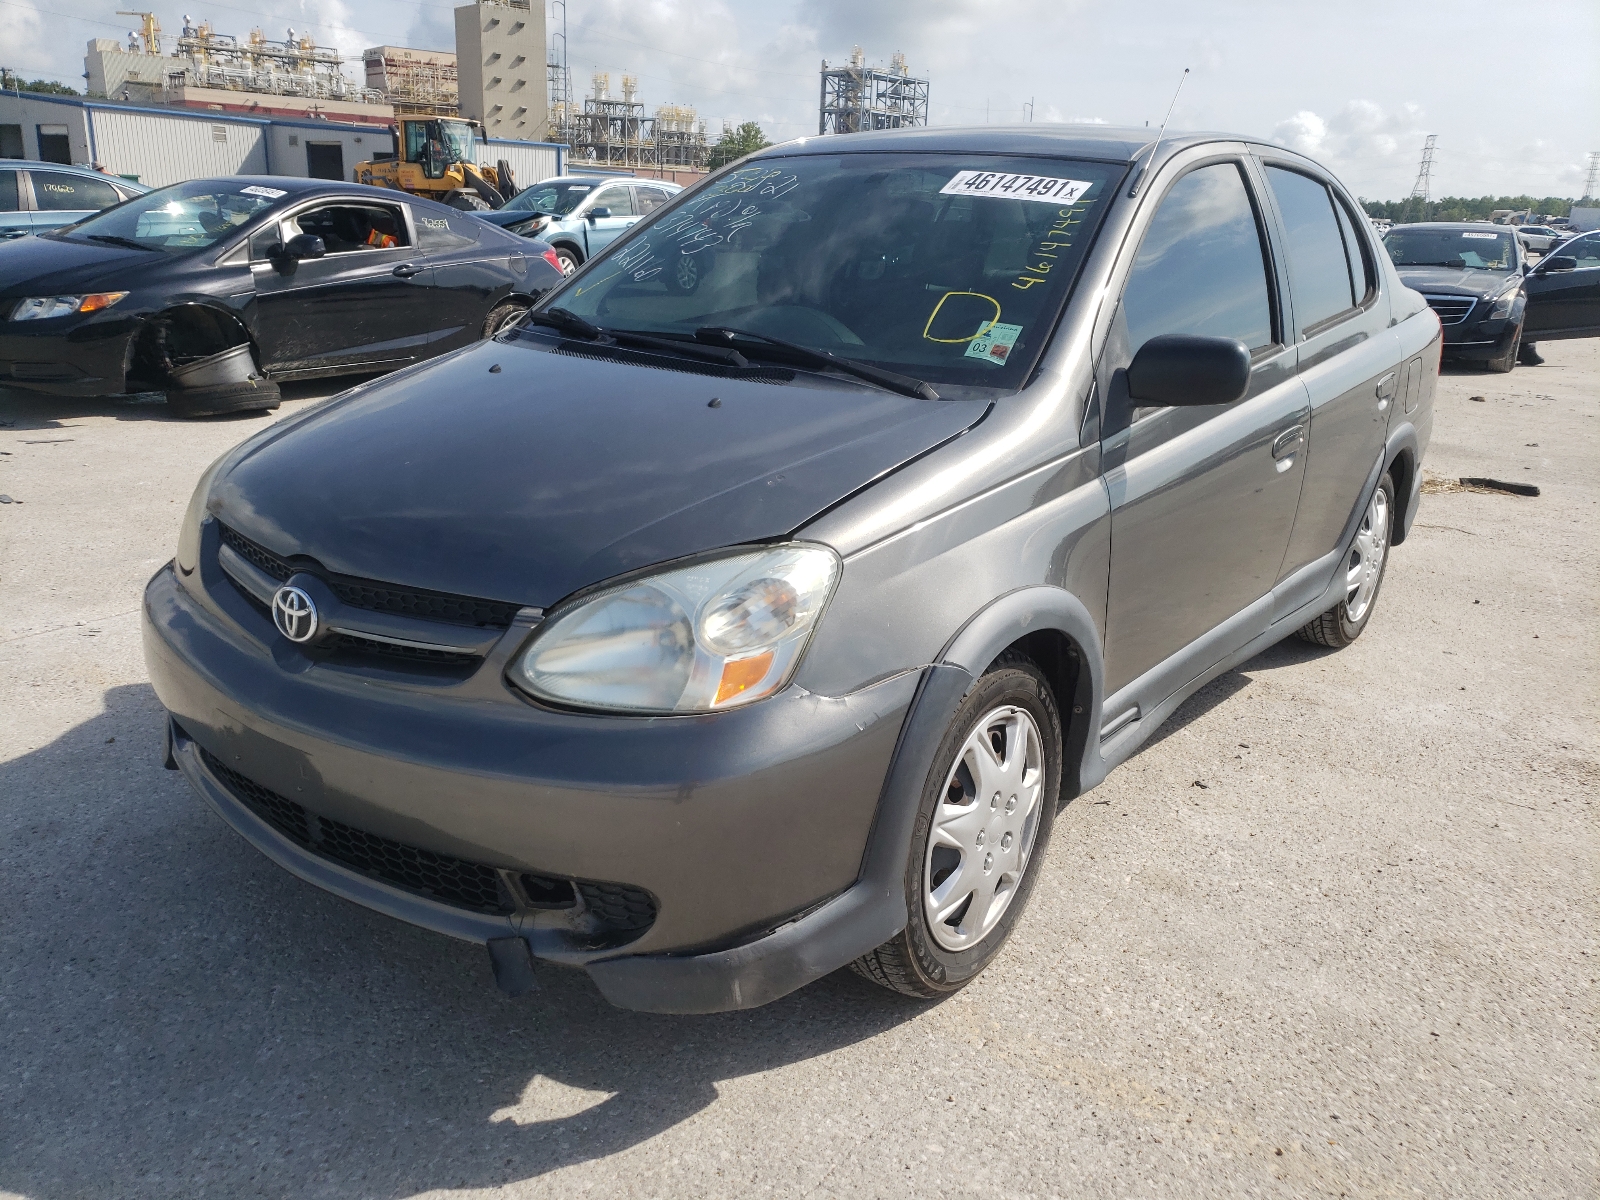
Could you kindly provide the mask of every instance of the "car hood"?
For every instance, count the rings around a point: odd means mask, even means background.
[[[1397,266],[1396,269],[1402,281],[1409,287],[1417,291],[1440,294],[1457,294],[1478,297],[1492,296],[1503,290],[1513,277],[1514,273],[1471,268],[1459,268],[1428,266]]]
[[[118,285],[130,287],[133,273],[167,259],[161,252],[139,251],[109,245],[40,237],[28,237],[0,243],[0,296],[5,298],[114,289]]]
[[[213,488],[207,506],[224,523],[282,556],[306,555],[332,573],[546,608],[573,592],[624,572],[725,546],[784,537],[865,484],[971,427],[988,410],[988,401],[924,401],[801,377],[789,385],[716,377],[551,351],[547,339],[487,343],[359,389],[246,444]]]
[[[531,210],[503,210],[477,211],[473,214],[482,220],[503,228],[512,225],[535,219],[541,215]]]

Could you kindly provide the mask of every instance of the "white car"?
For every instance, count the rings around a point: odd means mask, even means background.
[[[1516,227],[1516,234],[1524,249],[1542,254],[1547,253],[1551,247],[1570,235],[1544,225],[1526,225]]]

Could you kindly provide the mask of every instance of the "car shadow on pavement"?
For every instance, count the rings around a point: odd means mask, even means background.
[[[189,418],[176,416],[167,408],[164,393],[146,393],[126,396],[79,398],[43,396],[0,387],[0,429],[41,430],[66,428],[65,422],[84,417],[110,417],[119,421],[149,421],[253,424],[281,416],[281,410],[268,411],[258,410],[209,417]],[[376,376],[352,376],[344,378],[282,384],[281,399],[290,402],[336,394]]]
[[[676,1018],[614,1010],[581,972],[545,969],[537,993],[516,1001],[497,993],[483,950],[392,921],[303,884],[248,847],[157,761],[163,711],[144,684],[108,690],[103,714],[0,766],[0,1041],[7,1081],[0,1119],[0,1190],[36,1198],[262,1194],[373,1197],[513,1182],[624,1151],[708,1108],[728,1081],[807,1060],[879,1034],[928,1010],[842,971],[758,1011]]]

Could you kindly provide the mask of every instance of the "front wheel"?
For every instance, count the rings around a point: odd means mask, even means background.
[[[852,964],[853,971],[878,984],[906,995],[931,999],[956,991],[972,980],[992,962],[1022,914],[1053,824],[1061,780],[1062,736],[1057,707],[1047,682],[1033,661],[1009,651],[981,678],[961,704],[933,761],[918,813],[904,879],[908,918],[905,930]]]
[[[1385,473],[1371,499],[1342,568],[1345,574],[1345,594],[1338,604],[1299,629],[1298,636],[1312,643],[1333,648],[1347,647],[1361,634],[1372,615],[1386,567],[1393,527],[1395,491],[1391,476]]]
[[[1504,352],[1487,361],[1486,367],[1488,371],[1494,373],[1507,373],[1513,370],[1518,361],[1522,340],[1523,328],[1520,324],[1516,328],[1507,348]]]

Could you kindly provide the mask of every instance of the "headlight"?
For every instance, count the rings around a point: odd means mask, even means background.
[[[534,697],[576,707],[646,713],[699,712],[737,707],[773,694],[788,682],[838,579],[841,564],[833,550],[813,545],[791,545],[713,559],[619,584],[553,615],[507,671],[511,681]]]
[[[1509,289],[1496,298],[1488,315],[1489,319],[1505,318],[1509,315],[1516,300],[1521,293],[1520,284]]]
[[[212,484],[225,459],[232,455],[230,450],[213,461],[203,473],[190,499],[180,528],[175,562],[182,574],[187,576],[193,573],[198,564],[201,539],[201,524],[206,515],[206,504]]]
[[[28,298],[18,303],[11,313],[11,320],[16,321],[53,318],[79,313],[91,313],[111,307],[127,296],[128,292],[115,292]]]

